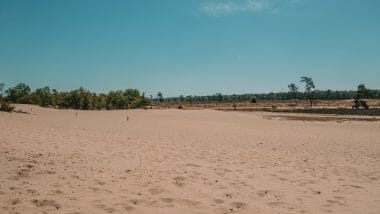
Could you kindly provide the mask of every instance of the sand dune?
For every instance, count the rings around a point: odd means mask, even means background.
[[[270,113],[252,112],[225,112],[209,110],[139,110],[117,111],[80,111],[47,109],[26,105],[16,107],[30,114],[0,112],[0,213],[196,213],[380,213],[380,122],[333,122],[288,121],[276,119],[266,119]]]

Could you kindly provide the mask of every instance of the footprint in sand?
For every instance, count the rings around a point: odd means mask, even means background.
[[[344,200],[345,198],[343,197],[337,196],[333,197],[338,200],[327,200],[325,201],[329,204],[336,204],[342,206],[346,206],[346,201]]]
[[[278,207],[286,205],[286,203],[285,202],[277,201],[275,201],[273,202],[266,203],[270,206],[273,207]]]
[[[225,202],[221,199],[214,199],[214,202],[216,202],[214,203],[221,204]]]
[[[112,207],[109,207],[103,204],[99,204],[101,205],[96,205],[96,207],[105,211],[109,213],[112,213],[116,211],[116,209]]]
[[[40,174],[44,175],[49,174],[49,175],[56,174],[56,172],[52,170],[43,170],[38,172],[35,174]]]
[[[10,189],[8,190],[14,191],[12,190],[17,190],[18,188],[14,186],[12,186],[8,188]]]
[[[22,202],[21,199],[17,198],[18,199],[12,199],[10,202],[11,205],[16,205],[21,203]]]
[[[28,164],[24,166],[29,169],[30,169],[34,167],[34,165]]]
[[[185,181],[184,183],[185,179],[185,178],[181,176],[176,176],[178,177],[173,178],[174,182],[177,187],[184,187],[185,185]]]
[[[346,198],[342,196],[334,196],[335,199],[340,200],[345,200]]]
[[[121,203],[120,205],[122,206],[123,210],[127,210],[125,211],[130,212],[136,209],[134,207],[129,205],[130,204]]]
[[[99,185],[105,185],[106,183],[107,182],[96,180],[94,181]]]
[[[16,172],[16,176],[12,177],[11,180],[18,180],[22,178],[28,178],[29,176],[29,174],[30,170],[28,169],[22,169]]]
[[[56,202],[57,201],[51,200],[39,200],[36,199],[32,200],[32,202],[35,206],[40,207],[50,207],[48,206],[56,208],[57,210],[61,208],[61,205]]]
[[[196,167],[202,167],[199,165],[191,163],[187,163],[186,165],[185,163],[185,166]]]
[[[262,191],[258,191],[256,194],[261,197],[267,196],[266,195],[270,192],[267,190],[260,190]]]
[[[176,199],[170,198],[160,198],[160,200],[166,203],[173,203],[175,200]]]
[[[71,177],[75,179],[79,179],[80,177],[77,175],[72,175]]]
[[[147,191],[152,195],[157,195],[163,193],[165,190],[158,188],[151,188]]]
[[[232,194],[231,193],[227,193],[226,192],[225,197],[230,198],[232,198]]]
[[[188,199],[176,199],[175,201],[176,203],[190,207],[200,205],[201,203],[201,202]]]
[[[178,177],[173,178],[173,180],[181,182],[185,180],[185,178],[181,176],[176,176]]]
[[[33,189],[29,189],[26,191],[30,194],[35,195],[37,192],[38,191]]]
[[[201,202],[188,199],[184,199],[178,198],[177,199],[171,198],[160,198],[160,200],[166,203],[172,204],[173,203],[186,206],[191,207],[193,206],[197,206],[201,204]]]
[[[360,189],[364,188],[364,187],[357,185],[341,185],[344,187],[350,187],[358,189]]]
[[[52,190],[52,193],[56,195],[62,194],[64,192],[60,190]]]
[[[243,202],[232,202],[230,205],[234,208],[238,209],[242,209],[248,206],[248,204]]]
[[[138,205],[142,204],[143,201],[139,199],[133,199],[128,201],[130,202],[134,205]]]

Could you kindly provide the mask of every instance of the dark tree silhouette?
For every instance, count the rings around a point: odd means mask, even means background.
[[[353,108],[357,109],[362,108],[369,109],[369,107],[364,99],[367,99],[369,96],[370,91],[366,88],[364,84],[359,84],[357,88],[357,91],[354,97],[354,104]]]
[[[301,77],[301,81],[299,82],[304,83],[305,83],[305,94],[304,92],[305,98],[309,99],[310,103],[310,106],[312,106],[314,97],[314,91],[311,89],[315,89],[315,86],[313,81],[312,78],[304,76],[305,77]]]
[[[164,100],[163,94],[160,92],[158,92],[157,95],[157,97],[160,103],[161,101],[161,104]]]

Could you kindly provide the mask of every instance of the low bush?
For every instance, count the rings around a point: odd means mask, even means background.
[[[1,102],[0,105],[0,111],[11,112],[13,111],[15,107],[6,102]]]

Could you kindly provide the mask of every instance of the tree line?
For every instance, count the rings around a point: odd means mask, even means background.
[[[20,83],[13,87],[4,90],[4,84],[0,82],[0,99],[1,103],[14,103],[33,104],[45,107],[50,106],[60,108],[69,109],[95,110],[98,109],[130,109],[141,108],[156,103],[212,103],[235,102],[248,102],[255,103],[261,100],[278,100],[282,101],[289,100],[294,100],[297,105],[297,100],[307,99],[312,106],[314,100],[343,100],[354,99],[355,106],[365,106],[362,99],[380,99],[380,90],[371,90],[366,88],[364,84],[360,84],[357,91],[337,90],[317,90],[311,77],[301,77],[299,82],[303,84],[305,88],[303,92],[299,91],[299,87],[294,83],[289,83],[287,92],[254,93],[225,95],[218,93],[206,96],[184,96],[164,98],[162,93],[158,92],[156,97],[151,96],[148,98],[137,89],[131,89],[111,91],[107,93],[102,93],[98,94],[85,89],[81,88],[67,92],[59,92],[46,86],[32,91],[29,86],[24,83]]]
[[[297,100],[309,100],[312,106],[313,100],[344,100],[355,99],[359,91],[349,90],[316,90],[315,85],[311,77],[301,77],[300,83],[305,84],[305,89],[303,92],[299,91],[299,87],[294,83],[290,83],[288,86],[289,91],[285,92],[281,92],[273,93],[275,92],[265,93],[255,93],[224,95],[220,93],[216,93],[212,95],[200,96],[188,96],[170,97],[163,100],[165,102],[169,102],[176,103],[174,102],[197,103],[205,103],[240,102],[248,102],[255,103],[260,100],[277,100],[282,101],[293,100],[297,103]],[[375,90],[365,89],[367,90],[365,98],[368,99],[380,99],[380,90]],[[365,88],[364,84],[360,84],[360,86]],[[158,99],[154,99],[154,101],[158,102]]]
[[[54,89],[51,90],[48,86],[31,91],[30,87],[24,83],[19,83],[14,87],[7,89],[3,95],[4,84],[1,85],[0,96],[5,102],[27,104],[33,104],[45,107],[49,106],[66,109],[96,110],[103,109],[130,109],[141,108],[150,105],[150,100],[145,97],[144,93],[140,93],[140,91],[136,89],[131,89],[111,91],[106,94],[98,94],[85,89],[81,87],[81,88],[67,92],[59,92]]]
[[[184,96],[164,98],[164,102],[172,102],[201,103],[206,103],[215,102],[213,103],[222,102],[250,102],[254,103],[260,100],[278,100],[282,101],[293,100],[304,100],[305,96],[304,92],[281,92],[273,93],[275,92],[265,93],[251,93],[236,95],[238,94],[226,95],[219,93],[213,95],[199,96]],[[314,93],[315,100],[346,100],[353,99],[357,91],[349,90],[316,90]],[[370,90],[368,97],[368,99],[380,99],[380,90]]]

